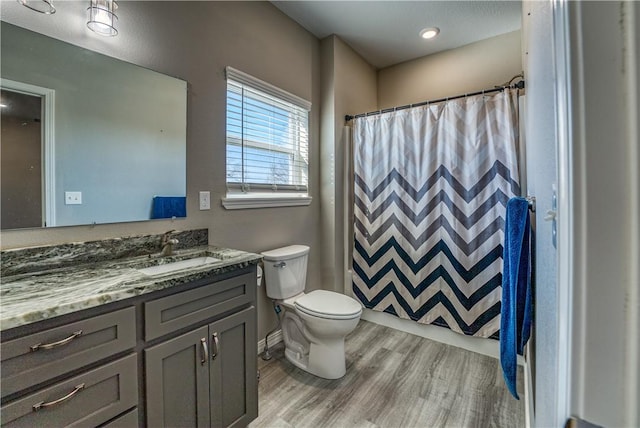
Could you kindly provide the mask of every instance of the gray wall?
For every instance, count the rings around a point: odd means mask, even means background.
[[[570,415],[602,426],[639,426],[638,405],[640,398],[640,323],[639,282],[640,236],[638,224],[640,197],[639,187],[638,112],[638,35],[639,9],[635,2],[569,2],[556,4],[532,1],[524,5],[527,84],[527,149],[529,168],[529,190],[537,195],[536,246],[536,385],[535,426],[561,426]],[[552,247],[550,224],[539,219],[551,208],[550,186],[558,182],[560,207],[558,252]]]
[[[602,426],[639,426],[640,344],[639,210],[640,196],[638,131],[639,115],[639,88],[640,8],[636,2],[624,2],[569,2],[571,78],[571,121],[573,170],[569,172],[574,188],[572,198],[574,205],[574,263],[572,347],[571,413]]]
[[[58,12],[51,16],[40,16],[17,4],[16,14],[25,14],[23,19],[36,23],[59,21],[62,12],[74,6],[79,15],[70,26],[77,25],[82,36],[74,43],[188,81],[187,156],[187,218],[86,227],[71,227],[1,232],[2,247],[6,248],[162,232],[171,229],[209,228],[210,243],[256,252],[294,243],[310,245],[312,249],[308,280],[310,288],[318,288],[319,268],[319,96],[319,41],[267,2],[127,2],[119,4],[119,36],[107,39],[86,31],[86,4],[82,2],[58,2]],[[231,66],[313,102],[310,120],[310,188],[313,201],[308,207],[276,208],[226,211],[219,202],[226,192],[225,177],[225,121],[226,95],[225,66]],[[260,338],[275,325],[275,317],[262,287],[259,291],[258,321]],[[202,190],[211,190],[211,211],[198,211],[198,192]],[[3,14],[8,12],[12,5],[3,3]],[[65,27],[54,29],[64,34]]]
[[[480,41],[464,46],[413,60],[380,70],[378,74],[378,108],[382,109],[397,106],[487,89],[506,82],[522,71],[520,30]]]
[[[17,81],[55,90],[55,142],[53,154],[55,158],[55,226],[117,222],[150,219],[153,196],[186,196],[186,82],[62,42],[15,26],[4,24],[2,28],[2,77]],[[64,205],[64,191],[82,191],[82,205]]]
[[[344,115],[376,110],[377,84],[376,70],[337,36],[333,35],[322,40],[321,45],[322,71],[322,106],[321,110],[322,132],[321,157],[322,168],[321,175],[321,190],[322,208],[321,213],[323,237],[322,242],[323,253],[322,262],[322,281],[325,288],[343,292],[345,288],[345,251],[344,243],[345,175],[345,156],[350,149],[344,130]]]

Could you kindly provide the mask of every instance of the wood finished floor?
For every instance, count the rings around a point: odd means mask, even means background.
[[[250,428],[271,427],[371,427],[524,427],[524,414],[522,368],[518,374],[518,389],[521,400],[515,400],[504,385],[498,360],[479,354],[361,320],[358,326],[346,339],[347,374],[343,378],[331,381],[315,377],[295,367],[285,359],[282,343],[274,347],[272,360],[266,362],[258,358],[261,377],[259,385],[259,417],[249,425]]]

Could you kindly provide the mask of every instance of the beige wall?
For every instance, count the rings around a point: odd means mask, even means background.
[[[171,229],[209,228],[210,243],[256,252],[296,243],[319,248],[319,88],[319,41],[268,2],[122,2],[119,10],[121,17],[118,36],[111,39],[88,36],[74,43],[163,73],[182,78],[188,82],[187,157],[187,218],[107,225],[4,231],[0,235],[2,248],[9,248],[162,232]],[[310,187],[313,200],[309,207],[276,208],[226,211],[219,202],[225,194],[225,66],[232,66],[313,102],[310,120]],[[275,324],[275,317],[262,287],[258,294],[258,337],[262,338]],[[310,288],[318,288],[320,257],[317,250],[311,253],[309,275]],[[198,211],[198,191],[211,190],[211,211]]]
[[[380,70],[378,74],[378,108],[381,109],[482,90],[507,82],[514,76],[522,72],[522,65],[520,31],[515,31],[454,49],[427,56]]]
[[[322,74],[321,141],[321,180],[322,256],[322,276],[323,288],[342,292],[344,288],[345,253],[344,249],[345,169],[345,155],[348,143],[345,138],[344,127],[344,116],[362,111],[376,110],[377,86],[376,70],[338,37],[333,35],[322,40],[321,45]]]

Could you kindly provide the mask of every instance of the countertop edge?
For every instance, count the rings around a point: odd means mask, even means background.
[[[189,258],[189,256],[204,252],[221,259],[212,264],[154,276],[143,275],[134,266],[148,260],[143,257],[110,261],[101,264],[83,265],[72,268],[56,269],[50,273],[36,272],[32,274],[21,274],[14,277],[2,277],[2,300],[0,304],[0,331],[5,332],[12,329],[88,309],[187,284],[206,278],[241,269],[258,264],[263,257],[258,254],[214,246],[202,246],[178,252],[172,258]],[[76,282],[75,287],[65,285],[70,279]],[[56,296],[59,287],[64,295]]]

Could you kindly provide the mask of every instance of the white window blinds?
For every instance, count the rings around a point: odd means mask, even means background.
[[[310,103],[271,85],[227,66],[226,161],[227,165],[226,176],[228,191],[255,192],[285,192],[308,193],[308,160],[309,151],[308,122]]]

